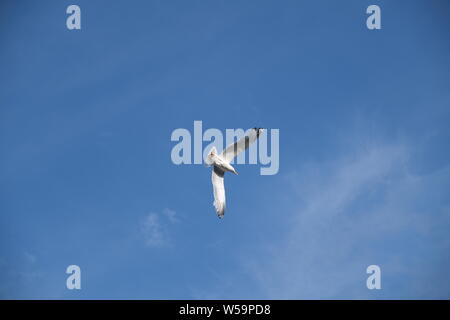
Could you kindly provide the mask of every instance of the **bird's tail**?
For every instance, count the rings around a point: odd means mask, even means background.
[[[220,219],[224,217],[225,209],[226,206],[224,202],[222,202],[215,200],[213,203],[216,209],[216,212],[217,214]]]

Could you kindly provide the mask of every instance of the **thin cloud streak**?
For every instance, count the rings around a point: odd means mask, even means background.
[[[436,272],[429,274],[415,268],[439,268],[426,259],[437,259],[444,265],[446,257],[438,258],[450,249],[444,226],[450,227],[448,203],[430,202],[430,198],[450,181],[450,167],[422,177],[409,173],[407,164],[410,157],[408,150],[404,145],[387,145],[364,147],[352,156],[331,163],[311,164],[292,174],[293,198],[300,199],[300,204],[293,208],[290,218],[291,228],[282,243],[267,246],[268,255],[262,260],[255,256],[244,263],[261,288],[267,298],[283,299],[358,298],[382,297],[387,298],[413,298],[427,295],[417,290],[409,290],[417,282],[426,284],[430,277],[436,276]],[[371,292],[365,286],[365,268],[371,264],[379,264],[384,272],[384,292]],[[428,297],[449,297],[444,288],[434,287],[427,292]],[[432,248],[421,238],[437,237],[442,240]],[[441,199],[447,199],[443,193]],[[431,248],[434,252],[428,253]]]

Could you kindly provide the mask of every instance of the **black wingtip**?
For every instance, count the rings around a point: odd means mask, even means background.
[[[259,128],[255,127],[253,128],[256,132],[258,138],[261,133],[261,130],[264,128]]]

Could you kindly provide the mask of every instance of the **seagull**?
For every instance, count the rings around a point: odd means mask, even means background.
[[[228,171],[238,175],[237,171],[235,169],[230,163],[232,159],[242,152],[249,148],[250,144],[254,143],[259,137],[263,133],[264,129],[260,128],[252,128],[248,134],[235,143],[231,144],[219,155],[214,145],[211,149],[205,161],[208,166],[212,166],[212,180],[214,195],[214,200],[213,204],[216,210],[216,212],[219,218],[223,218],[226,206],[225,198],[224,179],[224,174]]]

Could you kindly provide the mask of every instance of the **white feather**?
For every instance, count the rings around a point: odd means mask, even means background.
[[[214,195],[214,201],[213,203],[215,207],[217,215],[221,218],[224,214],[226,205],[225,199],[224,178],[224,172],[217,167],[215,165],[212,171],[212,180]]]
[[[238,141],[232,144],[231,144],[222,152],[221,157],[225,159],[226,161],[231,162],[232,159],[242,152],[249,148],[250,145],[253,144],[262,133],[264,129],[258,129],[252,128],[254,129],[249,129],[247,134],[242,138]]]

